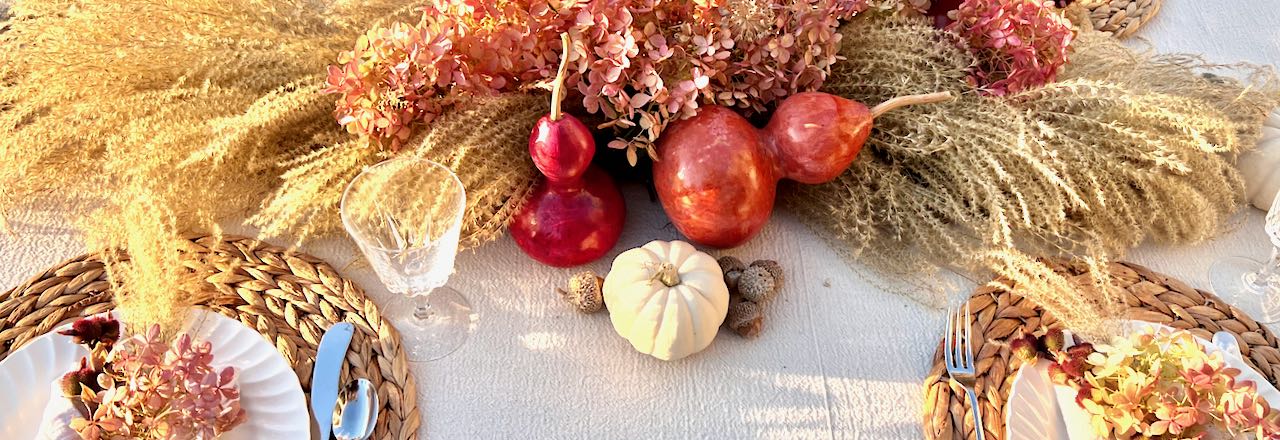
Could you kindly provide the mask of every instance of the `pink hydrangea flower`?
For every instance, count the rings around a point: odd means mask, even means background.
[[[960,36],[979,61],[971,72],[971,78],[984,93],[999,96],[1011,94],[1053,82],[1061,68],[1067,63],[1071,44],[1075,35],[1070,23],[1055,9],[1053,0],[966,0],[954,11],[950,13],[951,22],[946,29]]]

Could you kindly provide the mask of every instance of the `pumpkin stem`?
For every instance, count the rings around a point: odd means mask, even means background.
[[[681,281],[675,266],[669,263],[664,263],[659,268],[657,272],[654,276],[657,280],[663,283],[667,287],[673,287],[679,285]]]

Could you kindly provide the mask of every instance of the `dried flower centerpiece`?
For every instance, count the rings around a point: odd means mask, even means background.
[[[1227,366],[1221,352],[1209,353],[1189,332],[1164,329],[1144,329],[1126,337],[1117,337],[1108,345],[1084,343],[1052,352],[1054,362],[1048,369],[1053,382],[1076,389],[1075,402],[1089,414],[1094,433],[1104,438],[1122,439],[1143,438],[1166,439],[1218,438],[1225,434],[1233,438],[1242,433],[1260,439],[1280,439],[1280,414],[1265,400],[1259,396],[1257,383],[1240,380],[1240,370]]]
[[[626,150],[630,163],[636,164],[640,149],[653,156],[653,145],[667,123],[693,115],[700,104],[719,104],[755,113],[787,95],[818,88],[837,59],[841,36],[836,30],[840,22],[869,7],[863,0],[732,0],[701,2],[647,0],[570,2],[556,7],[539,1],[477,2],[435,0],[427,3],[417,24],[395,23],[372,29],[357,41],[354,50],[339,55],[339,65],[330,66],[326,92],[339,94],[336,117],[352,133],[361,134],[394,150],[410,136],[413,127],[427,124],[441,113],[440,98],[462,95],[489,95],[541,87],[556,73],[560,33],[568,33],[574,43],[568,58],[571,68],[564,85],[579,92],[584,109],[608,120],[603,127],[613,127],[620,136],[608,146]]]
[[[195,343],[189,334],[181,334],[170,345],[162,336],[158,325],[152,325],[142,334],[120,339],[120,323],[111,317],[88,317],[76,321],[71,329],[60,333],[74,338],[75,342],[89,348],[90,354],[82,360],[79,368],[64,375],[60,385],[65,398],[71,399],[83,416],[72,419],[71,426],[84,440],[137,439],[213,439],[246,421],[247,413],[240,406],[236,370],[232,367],[214,368],[210,342]]]

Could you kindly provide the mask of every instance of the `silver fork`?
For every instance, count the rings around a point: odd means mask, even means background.
[[[967,301],[963,314],[956,313],[949,309],[947,315],[947,330],[944,340],[944,357],[946,369],[951,380],[963,387],[967,395],[975,424],[976,438],[980,440],[984,440],[985,432],[978,400],[975,392],[976,372],[971,339],[972,331],[970,321],[971,309]]]

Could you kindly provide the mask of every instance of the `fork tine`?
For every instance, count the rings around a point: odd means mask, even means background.
[[[946,331],[944,335],[944,344],[943,348],[945,365],[948,370],[953,369],[952,342],[953,335],[954,315],[953,311],[949,306],[946,316]]]
[[[972,331],[971,308],[970,304],[966,301],[965,322],[965,338],[966,346],[965,350],[966,362],[966,369],[974,369],[976,366],[974,359],[972,343]]]

